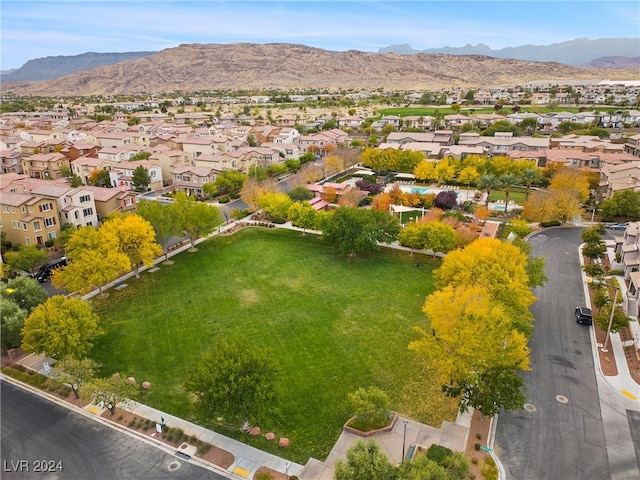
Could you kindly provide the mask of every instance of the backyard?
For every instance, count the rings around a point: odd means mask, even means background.
[[[145,273],[139,281],[129,280],[129,288],[111,290],[108,298],[92,300],[96,310],[101,315],[106,333],[96,341],[92,356],[103,365],[102,374],[117,372],[152,384],[151,390],[139,394],[137,400],[272,452],[279,448],[261,437],[250,437],[239,430],[237,422],[213,418],[193,410],[189,395],[182,386],[186,372],[220,335],[243,335],[249,348],[256,345],[271,348],[282,371],[277,415],[261,429],[292,440],[287,452],[276,453],[304,464],[310,456],[323,460],[329,452],[350,415],[346,401],[347,394],[361,386],[375,385],[384,389],[391,397],[393,409],[414,419],[439,427],[442,420],[455,420],[456,404],[442,395],[406,347],[416,336],[411,327],[426,324],[421,308],[427,294],[433,290],[432,259],[423,257],[416,268],[416,258],[402,252],[385,249],[351,259],[336,254],[316,236],[292,231],[251,228],[228,236],[216,237],[199,245],[196,253],[185,252],[173,258],[173,265],[162,265],[156,273]]]

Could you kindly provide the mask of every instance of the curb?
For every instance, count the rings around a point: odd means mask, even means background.
[[[5,381],[17,387],[30,392],[59,406],[67,409],[83,416],[86,418],[100,423],[106,427],[111,428],[131,437],[144,442],[149,445],[159,449],[170,455],[175,456],[176,448],[169,446],[165,443],[124,426],[107,418],[89,412],[73,404],[61,399],[56,396],[27,384],[5,374],[0,374],[0,381]],[[229,472],[216,465],[197,457],[193,456],[189,460],[181,459],[184,461],[196,464],[213,472],[230,479],[237,479]]]

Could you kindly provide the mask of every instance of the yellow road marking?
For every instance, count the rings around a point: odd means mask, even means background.
[[[637,396],[625,390],[622,390],[621,393],[627,397],[633,400],[637,400],[638,398]]]
[[[100,413],[100,409],[94,406],[90,406],[86,409],[90,412],[94,414],[98,414]]]
[[[243,477],[247,477],[249,473],[250,472],[240,467],[236,466],[232,472]]]

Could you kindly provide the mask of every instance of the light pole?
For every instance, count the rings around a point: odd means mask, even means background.
[[[603,346],[602,349],[603,352],[608,352],[607,347],[608,342],[609,340],[611,327],[612,325],[616,304],[618,292],[618,287],[614,286],[615,290],[614,300],[613,300],[608,327],[607,330],[605,337],[605,341]]]
[[[403,420],[404,429],[403,438],[402,457],[401,464],[405,463],[404,462],[405,454],[406,432],[408,423],[408,420]]]

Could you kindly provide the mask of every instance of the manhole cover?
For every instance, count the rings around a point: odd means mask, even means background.
[[[172,472],[177,470],[181,467],[181,463],[175,459],[168,464],[168,470]]]
[[[536,407],[534,405],[530,404],[524,404],[524,409],[530,412],[532,412],[536,411]]]
[[[558,402],[563,403],[568,403],[568,398],[562,395],[558,395],[555,397]]]

